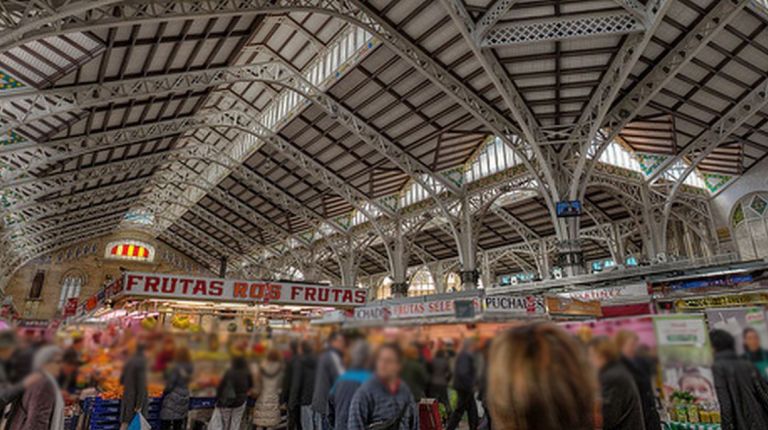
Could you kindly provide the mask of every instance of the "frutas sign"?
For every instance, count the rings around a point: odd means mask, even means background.
[[[365,305],[367,301],[367,291],[362,289],[337,287],[320,284],[297,283],[256,280],[237,280],[186,276],[182,275],[129,272],[124,274],[123,295],[156,298],[234,302],[321,306],[356,307]]]

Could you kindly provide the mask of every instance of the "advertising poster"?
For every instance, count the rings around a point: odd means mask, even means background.
[[[707,318],[710,329],[721,329],[730,333],[736,341],[736,350],[738,354],[746,357],[756,365],[764,377],[768,379],[768,327],[764,310],[757,307],[744,307],[740,308],[732,308],[710,309],[706,311]]]
[[[657,340],[659,364],[662,378],[664,399],[668,401],[681,397],[690,396],[701,410],[718,410],[718,404],[711,367],[713,356],[709,340],[708,329],[703,315],[671,315],[653,317]]]

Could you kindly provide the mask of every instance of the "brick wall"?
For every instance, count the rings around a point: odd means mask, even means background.
[[[56,315],[63,281],[69,275],[82,275],[84,279],[79,298],[84,299],[95,293],[104,283],[108,276],[115,278],[119,276],[121,267],[134,271],[165,273],[211,274],[205,269],[173,248],[141,232],[121,232],[115,234],[78,243],[50,254],[39,257],[29,262],[17,270],[6,287],[5,295],[11,297],[16,308],[25,318],[40,319],[50,319]],[[155,248],[155,255],[152,262],[138,262],[126,260],[118,260],[105,257],[107,244],[120,239],[136,240],[150,244]],[[34,277],[38,271],[44,271],[45,277],[40,300],[28,300]]]

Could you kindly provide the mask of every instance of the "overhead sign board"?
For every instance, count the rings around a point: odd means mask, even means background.
[[[642,283],[619,286],[591,289],[590,290],[572,291],[556,294],[561,297],[572,298],[584,301],[598,301],[605,305],[625,303],[633,303],[646,302],[650,301],[650,297],[647,284]]]
[[[577,299],[555,296],[549,296],[545,298],[548,311],[551,315],[574,316],[584,316],[597,317],[602,316],[602,309],[600,301],[582,301]]]
[[[502,314],[505,316],[533,316],[546,314],[545,300],[543,296],[536,296],[530,295],[526,296],[502,295],[497,295],[493,296],[487,296],[484,298],[485,306],[485,312],[491,314]]]
[[[338,287],[320,284],[281,282],[258,280],[238,280],[215,278],[196,277],[183,275],[128,272],[124,274],[122,295],[151,298],[234,302],[313,306],[358,307],[367,303],[367,291],[363,289]]]

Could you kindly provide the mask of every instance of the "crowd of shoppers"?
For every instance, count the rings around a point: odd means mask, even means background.
[[[539,322],[508,330],[484,344],[471,337],[462,340],[457,352],[452,341],[436,343],[383,343],[374,349],[363,337],[332,333],[319,349],[311,340],[292,341],[286,351],[268,350],[259,361],[235,354],[217,386],[215,409],[207,428],[211,430],[272,429],[286,426],[290,430],[417,430],[433,427],[436,418],[446,429],[493,430],[596,430],[658,430],[662,428],[654,385],[657,364],[642,350],[637,333],[622,331],[612,338],[599,336],[584,341],[551,322]],[[66,399],[79,368],[82,344],[77,338],[65,351],[54,345],[30,345],[10,331],[0,331],[0,406],[4,412],[4,430],[63,430]],[[744,355],[737,355],[734,338],[722,329],[709,333],[714,353],[712,389],[721,405],[722,430],[768,430],[768,384],[758,366],[767,354],[752,337],[758,335],[749,328],[743,332]],[[137,412],[147,416],[147,369],[162,367],[165,384],[159,410],[161,430],[188,429],[190,386],[195,369],[189,349],[163,343],[162,360],[150,360],[141,341],[131,345],[120,380],[124,389],[119,414],[122,429],[127,428]]]

